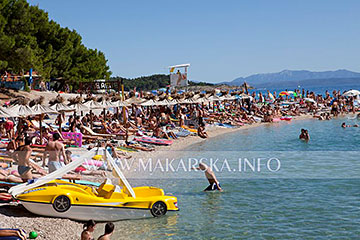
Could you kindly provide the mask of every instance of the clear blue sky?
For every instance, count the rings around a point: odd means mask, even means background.
[[[218,0],[183,0],[179,1],[163,0],[104,0],[29,0],[30,4],[37,5],[49,13],[49,17],[57,22],[63,27],[74,29],[82,35],[84,44],[88,47],[102,50],[108,59],[113,76],[134,77],[168,72],[167,66],[175,64],[190,63],[189,79],[212,82],[229,81],[241,76],[246,76],[257,73],[277,72],[285,69],[322,71],[327,70],[346,69],[360,72],[360,1],[356,0]]]

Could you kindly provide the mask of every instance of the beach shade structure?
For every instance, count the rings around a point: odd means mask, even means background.
[[[104,109],[113,108],[115,107],[119,107],[117,105],[110,101],[104,100],[100,102],[97,103]]]
[[[57,103],[49,107],[52,109],[58,112],[69,112],[74,111],[74,108],[70,106],[68,106],[62,103]]]
[[[131,104],[138,105],[146,101],[145,99],[135,97],[131,97],[131,98],[125,100],[124,102],[131,105]]]
[[[208,99],[204,97],[200,97],[202,98],[198,98],[195,102],[198,103],[203,103],[208,102]]]
[[[156,105],[161,106],[166,106],[178,104],[176,102],[165,99],[164,100],[158,101],[156,101]]]
[[[11,112],[8,112],[8,110],[6,108],[0,107],[0,117],[2,118],[13,117],[11,114]]]
[[[304,98],[304,101],[307,102],[313,103],[316,104],[316,101],[314,99],[310,98]]]
[[[244,93],[242,93],[239,95],[239,99],[247,99],[252,98],[250,96]]]
[[[26,105],[21,105],[19,104],[9,108],[7,111],[9,114],[10,112],[13,117],[24,117],[41,114],[41,112],[38,112],[32,109],[30,106]]]
[[[96,101],[92,100],[89,101],[84,103],[84,105],[86,105],[90,110],[91,111],[93,109],[100,109],[104,108]]]
[[[58,112],[47,106],[45,106],[41,104],[37,104],[32,107],[32,108],[34,112],[37,112],[40,117],[39,119],[40,137],[40,143],[42,144],[43,135],[42,132],[42,122],[44,114],[57,114]]]
[[[350,97],[359,96],[360,95],[360,91],[356,90],[350,90],[346,92],[342,95],[346,97]]]
[[[131,105],[125,102],[126,101],[119,100],[118,101],[112,102],[113,106],[118,107],[126,107]]]
[[[211,96],[206,99],[210,102],[219,101],[221,101],[221,98],[215,95]]]
[[[288,96],[291,94],[287,91],[283,91],[279,93],[279,96]]]
[[[75,103],[77,104],[73,104],[69,106],[73,109],[74,113],[79,112],[88,111],[91,109],[88,106],[82,103]]]
[[[185,104],[197,104],[196,100],[195,100],[191,98],[187,98],[189,99],[185,99],[180,102],[180,103]]]
[[[146,100],[146,101],[139,104],[141,106],[153,106],[157,105],[157,101],[156,101],[152,99],[148,100]]]
[[[290,94],[288,95],[294,95],[292,96],[297,97],[297,93],[293,91],[286,91]]]

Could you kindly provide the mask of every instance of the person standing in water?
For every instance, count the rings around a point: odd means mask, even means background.
[[[203,163],[199,163],[199,167],[193,169],[204,171],[203,172],[205,173],[205,177],[206,177],[209,183],[209,186],[203,191],[212,191],[217,190],[222,191],[222,190],[221,186],[214,173],[211,169],[211,168],[207,166],[207,165]]]
[[[301,129],[301,133],[299,137],[299,139],[307,141],[310,140],[310,136],[309,135],[308,130],[304,129]]]

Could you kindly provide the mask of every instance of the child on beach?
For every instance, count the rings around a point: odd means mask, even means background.
[[[94,237],[93,239],[92,233],[94,232],[96,224],[94,220],[88,220],[84,225],[84,229],[82,233],[81,234],[81,240],[94,240]]]
[[[114,224],[110,222],[108,222],[107,224],[106,222],[105,229],[105,233],[98,238],[98,240],[110,240],[110,238],[114,230]]]

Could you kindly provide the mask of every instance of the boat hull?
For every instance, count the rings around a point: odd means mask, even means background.
[[[90,219],[97,221],[114,221],[136,219],[148,218],[153,217],[149,209],[130,208],[124,207],[93,206],[81,205],[72,205],[68,211],[62,213],[58,212],[54,209],[52,204],[48,203],[44,203],[28,202],[21,201],[22,205],[29,211],[35,214],[44,216],[74,219],[72,220],[86,221]]]

